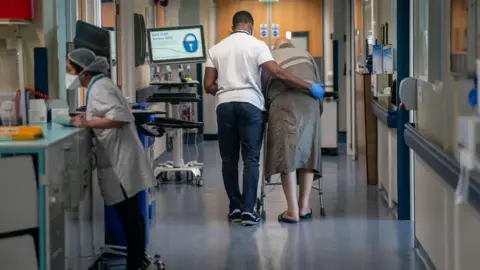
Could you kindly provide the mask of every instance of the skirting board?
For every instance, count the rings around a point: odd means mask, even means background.
[[[379,192],[383,202],[388,209],[389,206],[388,197],[388,193],[384,186],[382,185],[380,189],[377,191]],[[394,217],[398,219],[397,202],[393,201],[392,200],[393,208],[389,209],[391,213]]]
[[[429,270],[436,270],[436,266],[433,263],[431,259],[420,243],[416,237],[415,240],[415,250],[422,261],[425,267]]]

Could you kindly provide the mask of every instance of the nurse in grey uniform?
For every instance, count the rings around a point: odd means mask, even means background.
[[[155,269],[152,263],[146,258],[145,251],[146,238],[144,219],[140,208],[139,193],[152,186],[155,180],[147,155],[138,137],[134,120],[127,101],[119,89],[110,78],[105,76],[109,69],[109,64],[105,58],[96,56],[92,51],[85,49],[77,49],[68,54],[67,65],[67,83],[69,89],[75,89],[81,86],[87,88],[86,99],[87,108],[86,113],[72,118],[72,124],[79,127],[91,128],[93,130],[97,161],[97,172],[100,189],[106,205],[113,205],[121,221],[125,235],[127,246],[127,270],[150,269]]]

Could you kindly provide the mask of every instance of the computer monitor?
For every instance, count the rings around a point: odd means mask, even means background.
[[[76,24],[76,35],[74,39],[74,48],[85,48],[90,50],[94,52],[97,56],[101,56],[106,57],[110,62],[111,56],[111,41],[110,32],[107,30],[85,22],[79,20]]]
[[[201,63],[206,61],[206,53],[203,26],[201,25],[197,25],[193,26],[186,26],[162,28],[148,29],[149,56],[152,63],[161,64]]]

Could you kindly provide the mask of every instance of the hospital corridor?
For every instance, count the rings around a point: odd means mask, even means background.
[[[317,270],[480,270],[480,113],[478,87],[480,72],[480,0],[0,0],[0,270]]]

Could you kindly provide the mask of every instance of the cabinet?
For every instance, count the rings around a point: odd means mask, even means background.
[[[48,225],[50,249],[50,265],[51,269],[68,269],[65,266],[65,259],[80,257],[81,249],[81,223],[91,215],[91,210],[87,213],[81,213],[80,205],[85,199],[89,193],[91,182],[89,156],[91,147],[89,137],[87,131],[79,131],[79,132],[45,149],[45,158],[48,183],[49,219]]]
[[[371,110],[373,96],[371,80],[371,74],[356,73],[356,85],[355,89],[356,91],[357,115],[358,161],[360,172],[362,176],[366,181],[368,185],[376,185],[378,181],[377,172],[377,121]]]
[[[62,269],[69,269],[66,264],[68,256],[81,257],[84,239],[93,239],[91,228],[92,211],[90,206],[91,178],[90,157],[92,150],[90,137],[88,131],[75,128],[68,128],[53,124],[39,124],[45,137],[35,141],[0,141],[0,156],[14,157],[10,159],[5,158],[0,164],[6,168],[15,168],[11,172],[19,175],[13,183],[19,185],[21,181],[33,184],[33,192],[37,198],[28,193],[28,186],[22,184],[25,196],[15,196],[23,198],[21,206],[26,208],[13,212],[11,219],[26,225],[28,221],[23,221],[24,217],[34,217],[34,223],[29,219],[27,228],[36,227],[25,235],[21,235],[15,239],[6,239],[22,246],[17,247],[27,252],[32,245],[28,243],[29,240],[20,237],[31,235],[35,240],[34,250],[36,255],[23,258],[19,269],[19,262],[10,265],[2,263],[2,270],[31,269],[47,270]],[[18,157],[26,156],[32,160],[29,162],[36,165],[28,177],[24,176],[28,171],[27,166],[17,166],[5,164],[5,162],[16,161]],[[7,196],[1,196],[0,201],[3,205],[15,204],[15,199]],[[9,250],[2,249],[0,244],[0,258],[4,258],[9,254]],[[23,267],[27,262],[31,265],[38,265],[38,268],[28,267]],[[93,245],[87,246],[92,249],[91,255],[93,255]],[[18,168],[25,168],[19,172]],[[5,175],[9,170],[4,170]],[[33,210],[36,214],[30,214]]]

